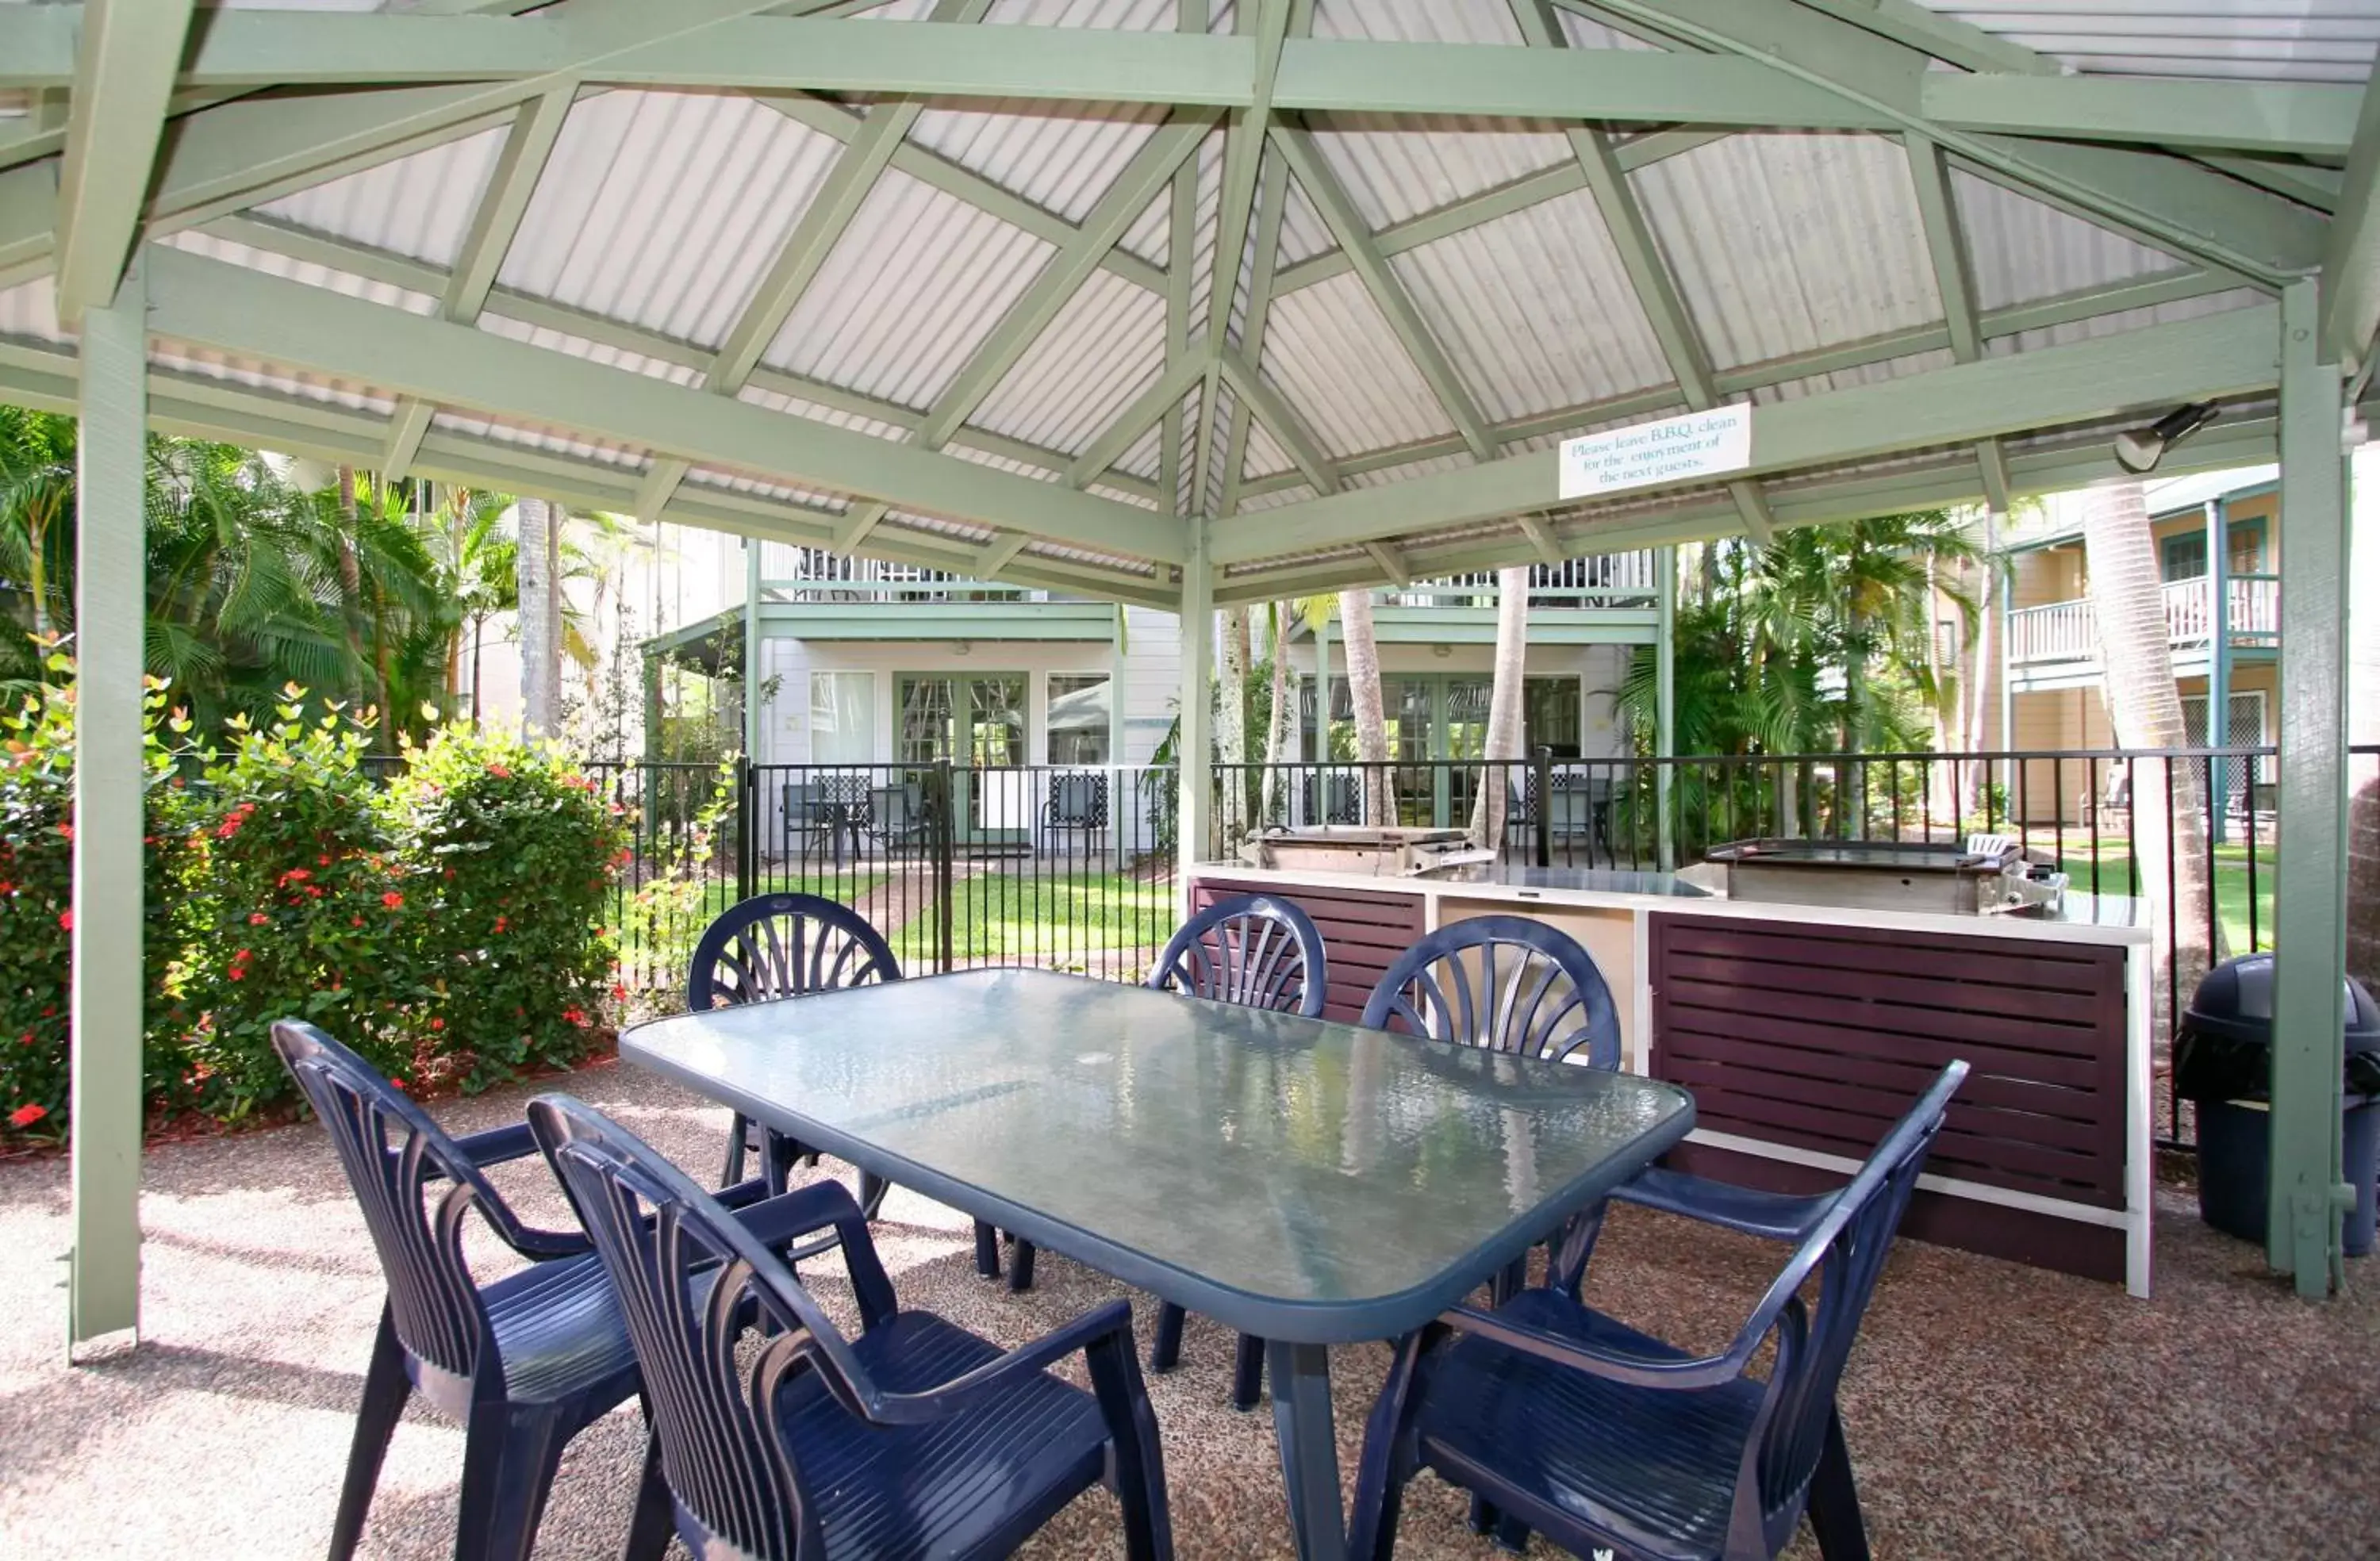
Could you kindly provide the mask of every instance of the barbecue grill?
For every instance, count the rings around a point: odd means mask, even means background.
[[[1319,871],[1381,877],[1451,877],[1466,866],[1496,861],[1496,851],[1471,846],[1465,831],[1448,829],[1339,826],[1269,829],[1248,840],[1242,848],[1242,859],[1254,867],[1294,871]]]
[[[1724,866],[1728,897],[1735,900],[1954,914],[2053,914],[2061,907],[2068,877],[2005,836],[1972,836],[1964,842],[1859,842],[1779,839],[1745,840],[1711,847],[1706,861]]]

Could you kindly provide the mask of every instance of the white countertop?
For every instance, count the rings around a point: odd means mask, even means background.
[[[1676,913],[1789,922],[1823,921],[1839,926],[1897,928],[1965,936],[2145,947],[2152,938],[2149,906],[2140,899],[2068,891],[2058,911],[2051,914],[1960,915],[1858,907],[1734,901],[1695,889],[1671,875],[1498,865],[1482,879],[1388,877],[1309,870],[1264,869],[1231,862],[1209,862],[1194,869],[1195,877],[1418,895],[1428,897],[1658,914]]]

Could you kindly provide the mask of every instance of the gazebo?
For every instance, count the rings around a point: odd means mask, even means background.
[[[1531,561],[2010,497],[2118,477],[2113,436],[2184,403],[2220,411],[2164,470],[2280,461],[2286,526],[2280,948],[2271,1265],[2318,1295],[2335,1277],[2346,779],[2343,450],[2380,324],[2380,97],[2367,91],[2380,9],[2296,0],[2211,0],[2178,19],[2105,0],[419,0],[0,4],[0,398],[82,417],[71,1339],[84,1347],[138,1325],[140,1039],[139,968],[141,438],[152,428],[1180,611],[1184,648],[1182,853],[1205,838],[1212,608]]]

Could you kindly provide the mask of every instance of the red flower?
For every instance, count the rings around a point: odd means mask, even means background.
[[[511,773],[508,768],[501,763],[491,762],[487,767],[487,771],[491,776],[500,779],[510,779]]]
[[[322,854],[318,856],[318,865],[324,866],[331,865],[331,857],[327,854]]]
[[[270,919],[266,914],[260,912],[250,914],[249,920],[250,926],[260,926],[266,925]]]
[[[351,916],[351,926],[357,927],[360,927],[364,925],[363,918],[359,915]]]
[[[0,880],[0,894],[9,894],[15,891],[16,886],[11,882],[5,880]]]
[[[285,887],[290,884],[306,880],[311,876],[309,870],[300,867],[288,870],[280,876],[279,884]]]
[[[384,893],[382,897],[382,902],[385,907],[391,910],[400,909],[404,902],[402,893],[392,890]]]
[[[432,1032],[443,1031],[444,1025],[443,1018],[434,1017],[430,1020],[429,1026]]]
[[[20,1129],[27,1128],[43,1119],[49,1114],[46,1107],[37,1104],[29,1104],[18,1107],[10,1114],[8,1119],[12,1126]]]
[[[574,1006],[564,1010],[561,1016],[566,1023],[577,1027],[584,1027],[588,1023],[588,1015],[581,1010]]]
[[[227,972],[228,980],[240,981],[244,979],[247,973],[244,967],[235,964]]]
[[[401,1093],[405,1092],[407,1088],[407,1082],[402,1078],[394,1078],[389,1081],[393,1087]]]
[[[309,897],[316,899],[322,898],[324,892],[319,886],[308,886],[306,891]]]
[[[61,913],[58,918],[59,925],[63,929],[72,932],[74,926],[74,911],[70,908]]]
[[[624,985],[616,983],[611,988],[612,997],[616,1001],[625,1002],[628,994]]]
[[[59,834],[70,841],[74,837],[73,826],[68,823],[61,823],[57,828]]]
[[[494,926],[494,931],[499,934],[505,932],[508,926],[508,917],[500,914],[495,920]]]

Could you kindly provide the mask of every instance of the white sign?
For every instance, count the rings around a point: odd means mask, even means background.
[[[1743,469],[1750,464],[1752,407],[1744,405],[1732,405],[1681,417],[1583,436],[1563,442],[1560,448],[1560,499],[1570,500],[1660,483],[1714,476]]]

